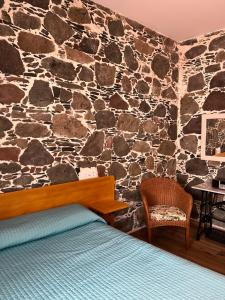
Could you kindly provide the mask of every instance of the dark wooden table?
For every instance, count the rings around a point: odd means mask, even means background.
[[[224,210],[224,217],[225,215],[225,210],[222,205],[225,205],[225,201],[218,201],[218,195],[225,195],[225,191],[224,189],[216,188],[212,187],[212,186],[211,182],[205,182],[192,187],[192,189],[199,190],[202,192],[202,195],[200,207],[200,212],[199,223],[197,231],[197,237],[196,235],[197,240],[199,240],[201,236],[202,233],[206,233],[204,234],[208,236],[212,233],[212,219],[216,219],[213,215],[213,209],[216,208],[223,210]],[[202,224],[203,226],[203,231],[202,228]]]

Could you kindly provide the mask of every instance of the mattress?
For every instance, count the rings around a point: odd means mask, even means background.
[[[181,258],[177,257],[149,244],[136,239],[109,226],[96,216],[96,218],[91,217],[82,223],[78,222],[75,226],[67,226],[63,229],[57,230],[55,224],[59,224],[57,217],[50,217],[55,221],[53,233],[46,233],[28,241],[17,242],[15,245],[2,247],[0,254],[0,299],[6,300],[17,299],[66,299],[89,300],[104,299],[111,300],[136,299],[141,300],[151,299],[156,300],[165,299],[169,300],[178,299],[204,299],[220,300],[225,299],[225,277]],[[36,231],[37,225],[31,218],[31,222],[19,222],[25,232],[24,224]],[[14,222],[12,228],[17,231],[18,239],[18,228]],[[9,224],[5,223],[2,231],[8,228]],[[1,221],[0,223],[0,244],[1,242]],[[7,231],[7,238],[11,235]],[[43,228],[39,231],[43,232]]]

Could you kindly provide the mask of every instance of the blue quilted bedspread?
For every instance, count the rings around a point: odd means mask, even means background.
[[[144,242],[138,240],[116,230],[103,223],[95,221],[79,227],[47,237],[0,251],[0,299],[67,299],[94,300],[103,299],[110,300],[135,299],[139,300],[154,299],[158,300],[163,299],[171,300],[176,299],[206,299],[219,300],[225,299],[225,277],[170,254]]]

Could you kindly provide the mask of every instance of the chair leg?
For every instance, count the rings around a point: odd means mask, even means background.
[[[152,229],[148,227],[147,229],[148,233],[148,242],[151,243],[152,237]]]
[[[188,249],[190,245],[190,226],[188,226],[187,228],[186,226],[185,233],[185,237],[186,245],[186,249]]]

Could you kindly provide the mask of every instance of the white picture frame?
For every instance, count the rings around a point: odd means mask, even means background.
[[[214,155],[210,156],[211,155],[206,155],[206,148],[207,126],[207,120],[214,119],[225,119],[225,113],[213,113],[211,114],[204,114],[202,115],[201,126],[201,159],[206,160],[212,161],[216,161],[225,162],[225,157],[218,156]]]

